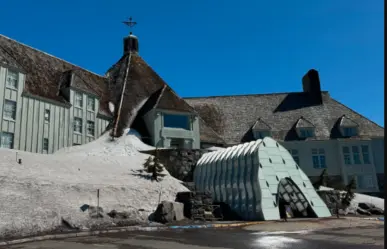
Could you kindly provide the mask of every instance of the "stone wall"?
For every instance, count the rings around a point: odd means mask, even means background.
[[[172,176],[182,181],[187,182],[193,182],[193,173],[197,162],[201,157],[205,153],[209,151],[202,149],[159,149],[158,152],[158,156],[160,161],[165,167]],[[155,155],[155,149],[150,151],[144,151],[142,152],[151,155]]]

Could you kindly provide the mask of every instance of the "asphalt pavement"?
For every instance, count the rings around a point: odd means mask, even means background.
[[[98,248],[117,249],[226,249],[289,249],[293,248],[300,249],[379,249],[384,248],[384,224],[380,224],[367,227],[337,228],[318,230],[311,230],[273,231],[266,231],[242,228],[203,229],[169,230],[165,231],[143,232],[127,232],[87,237],[70,238],[62,240],[50,240],[9,246],[2,248],[21,249],[92,249]]]

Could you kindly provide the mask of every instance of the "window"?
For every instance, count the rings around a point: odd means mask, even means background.
[[[351,159],[350,151],[349,147],[344,146],[343,148],[342,146],[343,155],[344,159],[344,163],[347,165],[351,165],[352,164]]]
[[[6,118],[14,120],[16,119],[16,102],[8,100],[5,100],[4,105],[4,118]]]
[[[358,176],[359,182],[359,188],[363,189],[367,189],[374,188],[374,183],[372,175],[360,175],[362,176]]]
[[[299,133],[300,131],[300,137],[303,138],[313,137],[314,136],[314,132],[313,128],[300,128]]]
[[[352,146],[352,150],[353,160],[354,164],[361,164],[359,149],[359,147],[357,146]]]
[[[294,160],[297,164],[298,165],[300,165],[299,161],[299,157],[298,150],[294,149],[290,149],[289,152],[292,156]]]
[[[260,130],[262,131],[254,131],[254,135],[256,139],[262,139],[266,137],[270,137],[271,136],[271,132],[270,131],[266,131]]]
[[[190,126],[189,117],[186,115],[178,115],[168,114],[164,114],[164,127],[173,128],[179,128],[183,129],[190,130]]]
[[[49,142],[48,138],[44,138],[43,141],[43,152],[47,153],[48,151],[49,146]]]
[[[0,147],[3,148],[13,149],[13,143],[14,135],[15,134],[5,132],[1,133]]]
[[[371,164],[369,153],[369,147],[366,145],[362,145],[361,148],[362,152],[363,162],[365,164]]]
[[[326,168],[326,161],[325,154],[325,150],[320,148],[321,149],[312,149],[312,153],[313,167],[317,169],[322,169]]]
[[[92,136],[94,136],[94,128],[95,130],[94,122],[92,121],[87,121],[87,135]]]
[[[18,84],[18,73],[11,70],[8,70],[6,81],[6,86],[12,88],[17,88]]]
[[[78,107],[82,107],[83,105],[83,98],[82,93],[75,93],[75,106]]]
[[[344,127],[343,130],[343,135],[346,137],[350,137],[355,136],[357,135],[357,131],[356,127]]]
[[[87,109],[93,111],[95,110],[95,102],[94,98],[88,96],[87,99]]]
[[[74,132],[81,133],[82,133],[82,119],[78,118],[74,118]]]
[[[47,123],[48,122],[50,121],[50,110],[49,109],[45,109],[44,115],[44,119]]]

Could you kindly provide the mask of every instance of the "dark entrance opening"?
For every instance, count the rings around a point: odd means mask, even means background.
[[[289,218],[304,218],[316,218],[317,216],[312,208],[306,199],[304,195],[297,185],[293,181],[291,178],[287,177],[280,180],[278,187],[277,196],[277,203],[280,203],[281,199],[288,203],[286,212]]]

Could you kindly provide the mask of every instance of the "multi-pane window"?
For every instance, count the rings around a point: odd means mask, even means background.
[[[87,99],[87,109],[91,111],[94,111],[95,109],[95,103],[94,98],[88,96]]]
[[[91,136],[95,136],[94,135],[95,126],[93,121],[87,121],[87,135]]]
[[[361,164],[360,156],[359,147],[357,146],[352,146],[352,152],[353,160],[354,164]]]
[[[298,150],[294,149],[289,149],[289,151],[292,156],[294,160],[297,164],[298,165],[300,165],[299,159],[299,155]]]
[[[366,145],[362,145],[361,148],[362,152],[363,162],[365,164],[371,164],[369,152],[369,147]]]
[[[312,153],[313,167],[317,169],[322,169],[326,168],[326,165],[325,150],[321,148],[319,149],[312,149]]]
[[[48,151],[49,146],[49,142],[48,138],[44,138],[43,141],[43,152],[47,153]]]
[[[82,133],[82,119],[78,118],[74,118],[74,132],[81,133]]]
[[[11,70],[8,70],[7,76],[6,79],[6,86],[12,88],[17,88],[18,84],[18,73]]]
[[[0,134],[1,138],[0,143],[0,147],[3,148],[13,149],[13,143],[14,137],[13,133],[10,133],[4,132]]]
[[[345,137],[349,137],[356,136],[357,134],[357,128],[355,127],[344,127],[343,130],[343,134]]]
[[[300,136],[303,138],[307,138],[315,136],[314,135],[314,129],[312,128],[300,128],[299,133],[300,131]]]
[[[75,96],[75,106],[78,107],[82,107],[83,105],[83,97],[82,93],[77,93],[76,91]]]
[[[341,148],[343,149],[342,150],[344,159],[344,163],[347,165],[351,165],[352,163],[350,151],[349,147],[345,146]]]
[[[50,110],[49,109],[45,109],[44,116],[44,120],[48,122],[50,121]]]
[[[4,118],[6,118],[14,120],[16,119],[16,102],[8,100],[5,100],[4,105]]]

